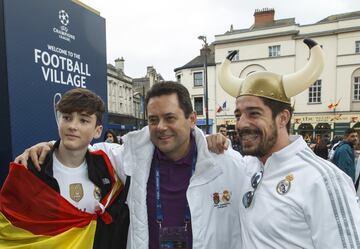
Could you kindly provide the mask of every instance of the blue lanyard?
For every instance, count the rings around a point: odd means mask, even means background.
[[[164,216],[162,210],[161,200],[160,191],[160,165],[158,157],[156,155],[155,164],[155,170],[156,190],[156,215],[157,221],[161,226],[162,220],[163,222]],[[186,200],[186,207],[184,217],[184,221],[186,224],[190,222],[191,216],[188,203]],[[197,157],[197,149],[195,144],[195,146],[192,161],[192,169],[191,176],[194,174]]]

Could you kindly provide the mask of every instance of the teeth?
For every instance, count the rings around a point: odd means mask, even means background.
[[[240,137],[244,140],[254,140],[259,136],[256,134],[244,134]]]

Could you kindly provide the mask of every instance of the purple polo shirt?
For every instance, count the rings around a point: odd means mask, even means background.
[[[187,203],[186,197],[186,193],[192,173],[192,160],[196,144],[193,136],[191,136],[191,141],[192,147],[188,154],[183,158],[177,161],[173,161],[169,159],[161,152],[156,148],[154,153],[147,185],[147,209],[148,217],[149,239],[149,249],[159,249],[159,225],[156,221],[156,190],[155,167],[156,156],[159,160],[160,176],[160,192],[163,216],[163,221],[162,226],[184,226],[184,216]],[[192,235],[191,222],[188,226],[188,242],[189,248],[192,248]]]

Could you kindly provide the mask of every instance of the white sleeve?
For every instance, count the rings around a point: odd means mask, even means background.
[[[117,174],[124,183],[126,178],[126,177],[122,160],[123,160],[122,151],[123,153],[123,145],[118,144],[114,143],[100,142],[102,143],[96,143],[92,145],[92,149],[97,150],[103,150],[108,156]]]
[[[305,218],[309,224],[314,245],[316,249],[335,248],[360,248],[359,232],[360,230],[360,209],[356,197],[354,188],[351,179],[344,175],[337,173],[338,175],[322,176],[309,188],[304,197],[304,206]]]

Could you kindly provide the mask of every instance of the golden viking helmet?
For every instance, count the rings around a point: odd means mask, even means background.
[[[219,73],[219,80],[220,84],[225,91],[232,96],[235,97],[247,95],[262,97],[290,104],[290,98],[300,93],[305,90],[319,78],[324,66],[324,56],[321,47],[314,41],[310,39],[305,39],[304,42],[309,48],[311,53],[309,61],[302,69],[297,72],[283,76],[272,72],[262,71],[264,72],[255,72],[250,74],[244,79],[237,78],[232,74],[230,69],[231,59],[235,56],[237,52],[236,50],[229,54],[222,64]]]

